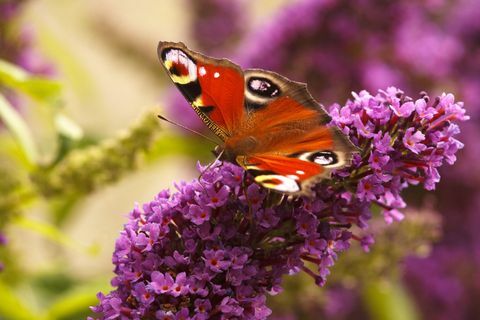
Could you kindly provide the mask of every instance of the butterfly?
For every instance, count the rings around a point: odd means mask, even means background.
[[[322,179],[329,178],[332,170],[341,168],[349,164],[352,154],[356,149],[348,139],[338,128],[327,126],[330,118],[323,108],[312,97],[304,84],[292,81],[274,72],[258,69],[243,69],[229,60],[213,58],[188,49],[183,43],[160,42],[157,50],[159,58],[171,79],[191,105],[201,119],[223,142],[221,159],[236,163],[252,174],[256,182],[266,188],[292,195],[311,195],[311,187]]]

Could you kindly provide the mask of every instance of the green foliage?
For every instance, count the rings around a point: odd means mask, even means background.
[[[198,140],[186,137],[160,135],[159,121],[154,113],[146,113],[129,129],[115,137],[101,141],[86,137],[83,129],[59,109],[62,88],[58,82],[36,76],[0,59],[0,233],[22,231],[38,235],[49,242],[51,246],[60,252],[73,252],[86,257],[98,254],[99,246],[80,244],[64,231],[63,224],[86,195],[120,179],[139,167],[141,163],[148,164],[167,154],[186,153],[201,159],[209,155]],[[47,270],[31,272],[18,263],[13,248],[0,246],[0,262],[5,263],[5,270],[0,273],[0,319],[17,320],[29,319],[36,320],[83,319],[92,313],[88,307],[97,303],[96,292],[109,291],[107,278],[91,281],[77,278],[66,270],[61,258],[47,266]],[[25,117],[1,94],[6,91],[28,98],[25,113],[31,117]],[[47,208],[44,217],[32,217],[28,212],[35,207]],[[48,141],[36,134],[35,127],[48,131]],[[46,154],[40,150],[48,144],[55,144]]]
[[[32,180],[41,194],[46,197],[77,195],[83,195],[92,192],[100,187],[118,180],[124,174],[136,168],[141,154],[149,149],[153,143],[159,131],[158,119],[152,114],[147,114],[127,132],[116,138],[105,141],[97,145],[93,145],[83,149],[74,150],[53,166],[40,166],[32,174]]]
[[[397,281],[388,281],[380,279],[376,279],[365,285],[362,296],[369,313],[372,320],[418,320],[419,318],[418,314],[404,287]]]
[[[5,284],[0,281],[0,318],[4,319],[15,320],[38,319],[34,312],[24,305],[23,301],[20,297],[16,295],[12,288]]]
[[[0,59],[0,83],[2,85],[23,93],[39,101],[48,102],[56,102],[60,95],[61,91],[61,86],[59,82],[44,78],[35,76],[30,74],[17,66]]]
[[[0,94],[0,118],[10,131],[15,137],[19,144],[26,158],[29,160],[30,164],[37,162],[38,158],[38,153],[30,130],[23,119],[4,97],[4,96]]]

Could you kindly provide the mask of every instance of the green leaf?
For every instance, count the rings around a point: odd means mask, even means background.
[[[4,96],[0,94],[0,117],[8,128],[16,138],[26,156],[32,164],[36,162],[38,158],[37,148],[35,144],[30,130],[27,125],[23,119],[13,107],[5,98]]]
[[[71,119],[64,114],[61,113],[56,115],[55,120],[55,125],[57,129],[58,132],[69,138],[73,140],[78,140],[82,138],[83,138],[84,134],[82,128]]]
[[[18,226],[23,228],[37,233],[57,244],[84,252],[85,253],[95,255],[98,251],[98,245],[93,244],[93,245],[87,247],[83,246],[76,242],[68,236],[55,226],[41,221],[34,220],[24,216],[20,216],[13,219],[12,223]]]
[[[16,295],[11,288],[4,283],[0,282],[0,319],[17,320],[21,320],[30,319],[32,320],[39,319],[34,312],[25,306],[21,298]]]
[[[78,319],[84,319],[93,312],[89,311],[89,307],[97,304],[98,302],[96,295],[99,291],[108,292],[113,288],[104,284],[109,282],[107,281],[102,281],[102,284],[97,284],[85,286],[78,288],[78,287],[64,294],[53,302],[45,313],[45,319],[67,320]]]
[[[212,152],[211,154],[212,146],[195,136],[181,135],[163,134],[160,138],[156,139],[152,147],[146,155],[147,160],[153,162],[159,158],[167,155],[177,154],[188,155],[197,160],[206,161],[214,159]]]
[[[29,74],[29,73],[17,66],[0,59],[0,83],[15,90],[20,91],[39,101],[46,101],[53,102],[60,96],[61,86],[59,82],[53,80],[47,79]]]
[[[391,280],[377,279],[379,280],[369,282],[364,289],[363,294],[363,298],[367,309],[371,319],[376,320],[416,320],[420,319],[419,315],[412,300],[403,286],[398,280]]]

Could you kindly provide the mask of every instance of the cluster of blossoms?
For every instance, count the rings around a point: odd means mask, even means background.
[[[480,89],[480,2],[476,0],[424,0],[400,1],[360,0],[353,5],[349,0],[299,0],[284,7],[262,26],[255,29],[239,48],[238,59],[243,65],[271,69],[289,77],[307,82],[315,96],[324,101],[333,101],[351,91],[361,88],[371,89],[393,85],[409,90],[423,88],[435,93],[444,88],[450,88],[465,102],[473,119],[464,125],[460,137],[468,147],[463,150],[458,164],[441,172],[445,183],[437,189],[435,200],[444,221],[444,237],[435,247],[431,256],[423,259],[416,258],[406,260],[406,281],[425,316],[431,319],[463,317],[476,317],[480,310],[477,302],[480,298],[480,279],[473,285],[472,278],[465,275],[480,267],[478,230],[473,227],[479,218],[480,207],[478,187],[480,180],[480,146],[477,142],[480,135],[480,103],[477,95]],[[444,256],[445,251],[461,257],[463,271],[454,271]],[[445,304],[441,300],[454,282],[458,298],[453,303]],[[419,272],[426,279],[419,281],[420,275],[413,270],[423,270],[425,265],[438,266],[431,272]],[[433,294],[432,287],[444,288]]]
[[[461,103],[455,103],[452,94],[445,94],[431,101],[426,94],[414,101],[394,87],[373,96],[364,90],[343,106],[331,105],[332,124],[340,127],[360,149],[349,167],[335,172],[330,180],[324,180],[314,188],[314,198],[282,198],[261,188],[238,166],[228,163],[217,163],[203,172],[199,180],[178,184],[176,193],[162,191],[152,201],[134,209],[116,244],[113,260],[116,275],[111,283],[117,288],[107,295],[99,294],[100,304],[92,308],[100,319],[141,319],[145,318],[170,319],[265,319],[272,313],[265,303],[267,294],[281,293],[281,276],[302,271],[311,276],[318,285],[323,285],[339,253],[349,248],[352,240],[357,240],[366,250],[374,239],[356,235],[354,225],[365,229],[374,204],[383,208],[386,221],[402,218],[398,209],[406,206],[399,192],[410,184],[422,183],[428,189],[432,189],[439,178],[437,168],[445,161],[452,164],[455,160],[455,152],[463,146],[453,136],[459,132],[456,122],[468,119]]]
[[[243,0],[194,0],[189,3],[191,7],[192,17],[192,37],[196,42],[196,48],[204,53],[214,55],[224,55],[230,50],[235,47],[239,40],[241,40],[246,31],[247,11],[245,7],[247,3]]]
[[[4,60],[19,66],[31,73],[38,75],[51,76],[54,72],[52,65],[46,62],[38,53],[33,46],[34,38],[33,31],[26,26],[22,26],[18,25],[18,21],[27,0],[5,0],[0,2],[0,60]],[[16,93],[0,84],[0,94],[4,95],[15,107],[19,107],[21,104],[19,97]]]
[[[260,27],[254,29],[238,49],[238,60],[242,65],[273,70],[293,79],[299,79],[309,84],[312,92],[323,101],[335,101],[349,92],[364,89],[371,90],[389,85],[401,87],[408,91],[420,88],[431,90],[453,86],[467,99],[468,106],[477,102],[476,93],[480,87],[478,72],[480,65],[478,61],[478,17],[480,6],[476,0],[441,1],[417,0],[404,2],[373,0],[359,0],[352,6],[348,0],[300,0],[286,6]],[[459,79],[459,83],[453,84],[451,79]]]
[[[40,75],[51,75],[53,72],[52,66],[44,61],[32,45],[34,38],[32,30],[24,26],[19,26],[17,23],[25,5],[29,1],[25,0],[5,0],[0,2],[0,58],[20,66],[29,72]]]

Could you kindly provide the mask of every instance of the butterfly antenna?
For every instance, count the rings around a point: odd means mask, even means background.
[[[205,135],[199,132],[187,127],[183,125],[170,120],[161,115],[157,115],[160,119],[169,123],[177,126],[204,138],[215,144],[219,144],[219,143]]]

